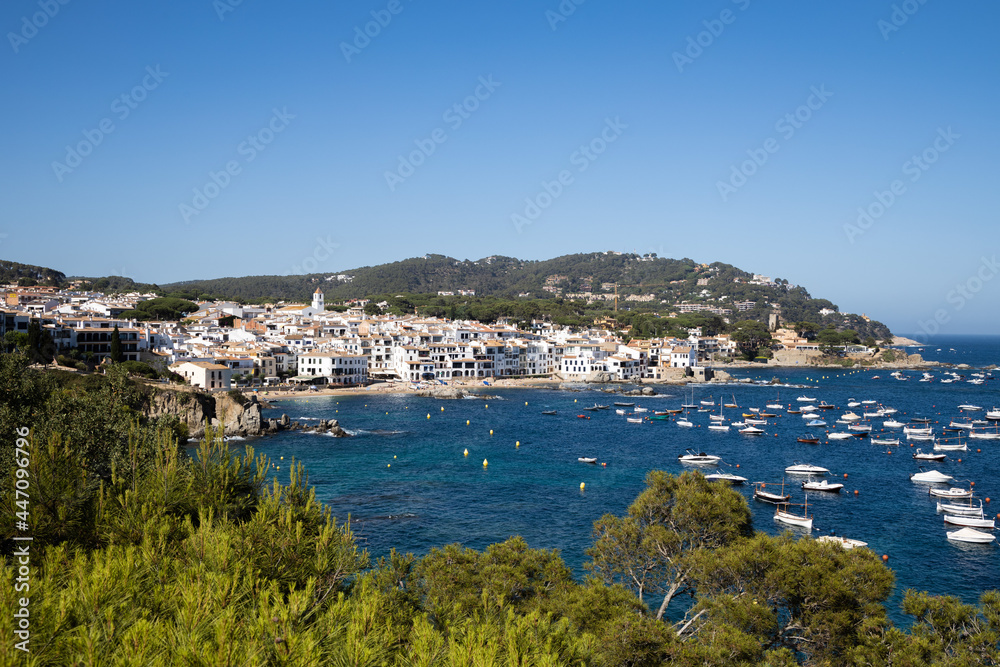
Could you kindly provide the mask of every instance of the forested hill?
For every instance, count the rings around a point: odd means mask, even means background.
[[[64,273],[48,268],[25,264],[0,259],[0,284],[18,284],[32,286],[36,285],[57,286],[62,286],[66,279]]]
[[[434,255],[331,273],[283,276],[258,276],[181,282],[162,286],[163,292],[184,293],[187,298],[220,298],[247,301],[280,299],[306,301],[318,286],[325,294],[327,304],[377,295],[420,294],[474,290],[477,297],[549,299],[570,298],[583,293],[613,295],[617,283],[622,307],[663,310],[682,301],[732,309],[737,319],[736,302],[756,302],[753,308],[739,312],[738,319],[766,320],[774,303],[779,304],[783,322],[809,321],[856,329],[880,338],[889,334],[888,328],[877,322],[864,322],[860,317],[820,316],[820,309],[839,310],[836,305],[825,299],[814,299],[804,287],[789,285],[787,280],[775,279],[773,285],[750,284],[754,274],[724,263],[700,264],[686,258],[680,260],[644,255],[600,252],[568,255],[541,261],[527,261],[501,255],[473,261]],[[628,295],[655,295],[650,302],[625,301]]]

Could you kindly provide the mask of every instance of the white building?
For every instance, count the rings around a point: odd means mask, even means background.
[[[171,365],[170,370],[184,377],[191,386],[209,390],[215,390],[222,389],[227,390],[231,388],[231,369],[223,365],[202,361],[185,361]]]
[[[298,374],[304,376],[324,377],[328,384],[351,385],[358,385],[367,383],[368,377],[368,361],[367,357],[343,351],[326,351],[322,352],[311,352],[301,355],[298,360]]]
[[[687,346],[676,346],[671,349],[670,354],[670,367],[677,368],[684,368],[696,366],[696,353],[693,347]]]

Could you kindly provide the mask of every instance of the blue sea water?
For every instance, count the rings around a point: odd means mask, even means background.
[[[905,588],[955,595],[971,603],[986,589],[1000,587],[1000,549],[995,545],[952,544],[927,488],[908,479],[919,467],[899,429],[902,445],[889,450],[860,439],[802,444],[795,437],[809,431],[800,415],[784,414],[770,421],[762,438],[708,430],[708,413],[692,413],[696,428],[680,428],[671,420],[632,425],[614,411],[582,412],[581,407],[627,400],[650,410],[680,407],[690,399],[691,388],[657,387],[663,394],[650,398],[619,397],[595,391],[481,388],[497,399],[440,400],[399,395],[369,395],[284,400],[264,416],[287,415],[306,424],[320,418],[335,418],[355,436],[347,439],[292,431],[251,441],[257,452],[269,456],[283,482],[292,459],[303,462],[318,495],[342,521],[350,516],[357,537],[375,558],[395,549],[420,554],[454,541],[476,549],[521,534],[532,547],[557,549],[578,575],[582,575],[593,522],[604,513],[622,514],[643,488],[644,475],[655,468],[677,474],[685,469],[676,458],[689,448],[723,456],[722,472],[735,472],[753,481],[782,482],[784,468],[798,461],[830,468],[829,479],[845,483],[844,494],[809,494],[809,510],[814,516],[813,536],[831,533],[864,540],[876,554],[887,554],[897,582],[889,611],[899,621],[898,602]],[[729,421],[750,408],[777,402],[797,409],[797,397],[805,394],[837,405],[821,415],[832,427],[850,399],[870,399],[899,410],[895,418],[930,417],[938,433],[951,419],[982,418],[985,412],[961,414],[956,406],[969,403],[989,408],[1000,405],[996,377],[983,384],[919,382],[920,372],[904,371],[909,381],[895,381],[887,371],[772,369],[733,371],[734,377],[779,381],[783,386],[694,386],[694,401],[737,402],[741,410],[723,410]],[[985,507],[988,518],[1000,511],[1000,441],[968,440],[969,452],[951,452],[946,462],[929,465],[957,478],[955,483],[975,482],[976,496],[992,500]],[[1000,362],[1000,337],[940,337],[922,350],[925,358],[981,366]],[[773,520],[774,506],[752,501],[752,484],[736,488],[748,498],[756,528],[774,535],[786,529]],[[804,495],[790,476],[784,488],[800,503]],[[587,465],[576,460],[591,455],[605,465]],[[881,419],[874,419],[873,435],[883,435]],[[556,416],[541,415],[542,410],[557,410]]]

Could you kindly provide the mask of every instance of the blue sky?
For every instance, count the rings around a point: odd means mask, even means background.
[[[757,0],[698,2],[516,1],[469,3],[421,0],[273,3],[225,0],[84,3],[77,0],[13,0],[0,8],[0,73],[6,93],[0,112],[0,258],[53,267],[70,275],[125,275],[144,282],[307,271],[332,272],[435,252],[473,260],[496,253],[538,260],[574,252],[614,249],[729,263],[796,283],[852,312],[865,312],[900,332],[990,333],[1000,301],[995,163],[1000,143],[998,124],[1000,44],[995,37],[1000,5],[984,1],[767,3]]]

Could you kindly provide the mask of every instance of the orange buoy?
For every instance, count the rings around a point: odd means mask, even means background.
[[[981,449],[977,449],[976,451],[977,453],[981,453]]]
[[[970,486],[975,486],[975,482],[973,480],[971,483],[970,481]]]
[[[889,555],[883,554],[882,558],[883,562],[884,562],[888,561],[889,557],[887,556]]]
[[[740,468],[740,464],[736,464],[736,468]]]
[[[960,458],[959,457],[958,462],[962,462],[962,459]]]
[[[989,503],[990,502],[990,498],[988,496],[986,499],[985,497],[985,502]]]
[[[848,478],[848,474],[846,473],[844,473],[843,476],[845,479]]]

